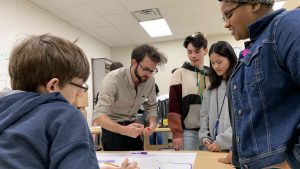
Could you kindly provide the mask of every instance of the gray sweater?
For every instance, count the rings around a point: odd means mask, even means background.
[[[226,82],[222,81],[221,85],[217,88],[219,89],[207,90],[207,91],[204,95],[203,103],[201,107],[200,114],[200,124],[201,124],[199,132],[199,139],[203,142],[207,140],[208,139],[212,141],[218,145],[222,150],[228,150],[231,148],[232,140],[232,129],[231,127],[228,107],[228,101],[226,95],[224,102],[222,110],[220,117],[219,122],[218,132],[216,137],[214,136],[215,128],[215,124],[217,120],[217,107],[216,92],[218,92],[218,103],[219,111],[220,111],[226,90]]]

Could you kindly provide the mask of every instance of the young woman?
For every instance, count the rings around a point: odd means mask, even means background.
[[[229,43],[224,41],[219,41],[211,46],[209,51],[210,63],[209,75],[210,85],[207,91],[204,95],[203,105],[201,106],[200,115],[201,124],[199,132],[199,138],[208,151],[217,151],[228,150],[231,148],[232,138],[232,132],[228,108],[227,93],[227,82],[237,62],[237,57],[233,49]]]

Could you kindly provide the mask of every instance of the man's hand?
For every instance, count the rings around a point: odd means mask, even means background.
[[[92,123],[94,127],[95,126],[100,126],[101,118],[99,117],[95,119],[94,119]]]
[[[144,128],[144,131],[143,131],[145,135],[149,135],[148,136],[152,135],[155,130],[156,126],[156,123],[151,123],[150,122],[149,127]]]
[[[126,126],[124,126],[125,128],[124,127],[124,132],[120,134],[125,135],[126,135],[133,138],[137,138],[144,130],[144,125],[137,123],[132,123]]]
[[[183,138],[173,138],[172,140],[173,144],[173,148],[176,150],[179,150],[183,148]]]
[[[112,132],[119,133],[119,134],[128,136],[133,138],[137,138],[143,131],[144,129],[144,125],[137,123],[132,123],[126,126],[121,125],[116,122],[112,121],[107,115],[102,115],[94,120],[94,123],[98,125],[99,125],[107,130],[111,131]]]

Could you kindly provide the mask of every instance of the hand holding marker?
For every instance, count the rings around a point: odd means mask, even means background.
[[[118,165],[113,163],[115,163],[115,160],[98,160],[98,162],[104,164],[104,167],[106,165],[116,167],[121,167]]]

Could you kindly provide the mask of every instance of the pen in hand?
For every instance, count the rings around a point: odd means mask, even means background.
[[[104,164],[104,166],[105,167],[99,167],[102,169],[108,168],[106,167],[105,166],[121,167],[118,165],[113,163],[115,163],[115,160],[98,160],[98,162]]]
[[[103,164],[115,167],[121,167],[119,165],[112,163],[108,162],[104,162]]]
[[[121,166],[118,165],[111,162],[108,162],[108,160],[104,162],[103,161],[104,166],[100,166],[100,169],[126,169],[124,168],[129,169],[141,169],[138,166],[136,161],[133,161],[129,163],[129,161],[130,160],[126,159],[122,162]],[[111,161],[113,161],[112,159]]]

